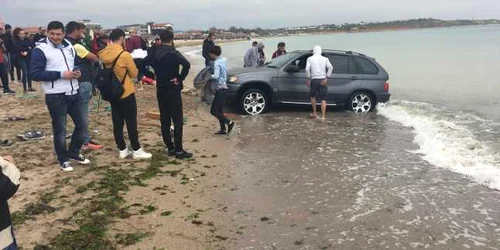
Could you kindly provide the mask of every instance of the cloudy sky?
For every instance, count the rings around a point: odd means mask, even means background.
[[[174,1],[169,0],[0,0],[0,17],[14,26],[38,26],[47,23],[52,20],[60,20],[64,22],[77,19],[89,19],[100,22],[107,28],[112,28],[120,24],[143,23],[148,21],[161,22],[172,22],[176,30],[197,28],[204,29],[214,26],[222,28],[227,28],[232,25],[238,26],[272,28],[331,23],[383,21],[427,17],[446,19],[482,19],[493,18],[500,19],[500,0],[345,0],[341,1],[331,0],[185,0]]]

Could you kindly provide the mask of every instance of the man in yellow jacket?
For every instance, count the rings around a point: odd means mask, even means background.
[[[111,101],[113,128],[115,141],[119,150],[119,158],[124,159],[132,155],[132,159],[150,159],[152,154],[145,152],[141,147],[139,141],[137,127],[137,105],[135,95],[135,87],[132,79],[136,78],[138,74],[138,70],[129,52],[125,51],[125,32],[120,29],[115,29],[110,34],[110,44],[104,49],[98,53],[99,58],[102,60],[106,68],[110,68],[115,60],[118,59],[114,68],[114,72],[119,80],[123,82],[124,93],[119,99]],[[125,142],[123,134],[123,127],[126,122],[129,137],[131,144],[132,151],[129,150]]]

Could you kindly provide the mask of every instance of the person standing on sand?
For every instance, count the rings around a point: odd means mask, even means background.
[[[88,51],[81,43],[81,39],[84,39],[85,26],[83,23],[79,23],[71,20],[66,26],[66,38],[73,46],[76,52],[77,58],[79,62],[79,69],[82,73],[82,76],[78,79],[79,85],[79,91],[84,101],[84,110],[85,114],[89,115],[89,104],[92,97],[92,91],[93,87],[92,83],[96,71],[94,66],[99,60],[96,55]],[[83,149],[98,150],[104,147],[92,141],[88,130],[87,129],[83,143]]]
[[[252,43],[253,47],[249,48],[246,53],[244,59],[244,67],[253,67],[255,68],[260,66],[261,58],[260,50],[263,50],[264,46],[264,44],[262,42],[255,45],[253,44],[257,43],[255,42]]]
[[[87,129],[88,125],[88,116],[84,111],[84,101],[79,91],[79,87],[77,79],[81,77],[82,72],[78,70],[78,64],[75,50],[71,43],[64,39],[64,25],[58,21],[51,21],[48,26],[48,37],[43,41],[32,51],[31,68],[31,76],[33,80],[42,82],[42,88],[45,94],[45,101],[51,117],[54,137],[54,145],[60,167],[64,171],[73,171],[70,160],[74,161],[82,165],[86,165],[90,164],[90,160],[86,159],[80,152]],[[71,142],[68,149],[66,145],[66,122],[68,113],[73,120],[75,127],[72,135]]]
[[[107,68],[111,68],[116,61],[113,71],[118,79],[123,82],[124,94],[118,99],[111,101],[113,129],[115,141],[119,150],[119,158],[124,159],[132,155],[132,158],[136,160],[152,158],[152,154],[145,152],[140,146],[137,127],[137,106],[135,94],[135,88],[132,79],[137,77],[138,71],[130,54],[125,51],[125,32],[120,29],[115,29],[110,34],[111,43],[104,49],[99,52],[99,57]],[[125,123],[133,151],[129,150],[124,139],[123,130]]]
[[[211,110],[211,114],[219,120],[220,126],[220,131],[215,134],[217,135],[222,135],[231,134],[232,130],[234,129],[235,123],[227,118],[224,114],[223,107],[224,109],[226,94],[227,96],[227,68],[226,64],[225,59],[221,57],[221,46],[214,46],[211,50],[209,54],[211,58],[214,62],[214,73],[211,77],[211,79],[216,80],[216,92],[214,101],[212,103]],[[227,130],[225,129],[227,124]]]
[[[179,159],[191,158],[193,155],[184,150],[182,141],[183,139],[183,111],[181,90],[183,89],[183,83],[189,72],[190,64],[182,54],[173,47],[174,33],[169,30],[165,30],[160,33],[161,45],[156,47],[153,54],[146,57],[145,61],[145,65],[151,65],[154,69],[156,75],[157,87],[157,95],[160,112],[161,124],[161,130],[164,142],[167,147],[167,152],[168,156],[174,156]],[[173,121],[174,125],[174,142],[172,142],[170,131],[170,126]],[[182,65],[182,72],[179,71]]]
[[[0,157],[0,166],[1,170],[0,175],[0,249],[13,250],[17,249],[17,244],[13,232],[11,216],[8,204],[8,200],[16,193],[19,188],[20,184],[20,172],[14,164],[12,157],[8,156]]]
[[[333,71],[333,67],[328,58],[322,56],[322,50],[320,46],[315,46],[313,51],[313,55],[307,59],[306,68],[307,78],[308,76],[307,84],[310,88],[310,95],[312,108],[313,112],[311,115],[312,118],[317,118],[316,105],[316,94],[319,93],[319,97],[321,101],[321,105],[322,119],[324,122],[326,115],[326,102],[328,94],[327,80],[331,75]]]
[[[3,41],[6,49],[7,61],[8,71],[10,74],[11,82],[15,82],[14,75],[14,69],[16,69],[17,80],[21,80],[21,75],[20,68],[16,66],[17,59],[16,58],[16,53],[13,36],[12,33],[12,29],[11,25],[7,24],[6,23],[4,32],[0,37]]]
[[[272,59],[274,59],[278,57],[286,54],[287,53],[285,48],[285,44],[284,42],[280,42],[279,44],[278,42],[278,47],[277,51],[274,52],[272,56]]]
[[[16,28],[13,33],[14,35],[14,44],[16,52],[17,64],[21,69],[22,73],[22,78],[23,88],[25,95],[28,91],[32,92],[36,92],[32,87],[32,81],[29,75],[29,70],[30,72],[29,66],[31,59],[31,52],[35,45],[27,38],[24,30],[20,28]]]
[[[0,37],[0,77],[3,89],[3,93],[6,94],[15,94],[16,92],[11,90],[9,87],[8,70],[8,66],[5,59],[5,51],[6,51],[3,40]],[[0,35],[3,31],[3,27],[0,26]]]
[[[204,40],[203,45],[202,54],[205,59],[205,66],[207,67],[211,65],[212,61],[209,54],[211,50],[215,45],[214,43],[215,39],[215,34],[213,33],[209,33],[208,37]]]

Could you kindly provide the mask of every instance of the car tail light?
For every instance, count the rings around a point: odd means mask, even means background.
[[[389,92],[389,82],[385,82],[384,86],[384,90],[385,92]]]

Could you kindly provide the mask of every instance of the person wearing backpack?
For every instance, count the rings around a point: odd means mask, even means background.
[[[42,82],[42,88],[45,94],[45,101],[51,117],[53,130],[54,141],[54,145],[60,167],[64,171],[73,171],[70,160],[78,163],[84,165],[90,164],[90,160],[86,159],[80,152],[88,126],[88,116],[84,110],[84,100],[80,94],[78,80],[82,74],[78,68],[77,56],[74,48],[70,42],[64,38],[64,25],[58,21],[54,21],[48,24],[48,37],[44,40],[32,51],[31,66],[31,70],[30,74],[33,81],[37,81]],[[66,126],[68,113],[75,125],[70,144],[68,149],[66,145]]]
[[[103,61],[105,68],[112,68],[114,75],[119,81],[122,85],[122,89],[119,93],[119,96],[103,96],[111,102],[112,113],[113,129],[115,141],[119,150],[119,158],[124,159],[130,156],[134,159],[150,159],[152,154],[145,152],[141,147],[139,141],[137,127],[137,106],[135,94],[135,88],[132,79],[137,77],[138,70],[133,61],[131,54],[125,50],[125,32],[120,29],[114,29],[110,34],[110,44],[98,53],[99,58]],[[130,151],[125,142],[123,134],[123,128],[126,123],[128,134],[131,144],[132,151]],[[103,73],[99,72],[98,78]],[[99,85],[103,83],[97,83],[99,89]],[[101,88],[101,94],[103,89]]]

